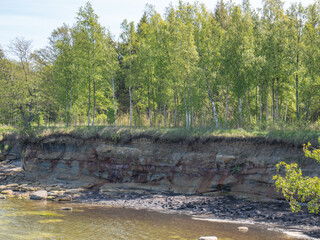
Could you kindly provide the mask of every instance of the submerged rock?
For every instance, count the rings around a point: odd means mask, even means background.
[[[40,191],[37,191],[31,194],[30,197],[31,200],[43,200],[47,199],[48,196],[47,191],[43,190],[38,190]]]
[[[237,231],[246,232],[249,230],[248,227],[241,226],[237,228],[239,230]]]
[[[66,195],[64,196],[58,196],[54,199],[57,201],[72,201],[72,197],[70,195]]]
[[[197,240],[217,240],[219,239],[215,236],[204,236],[202,237],[201,237]]]
[[[62,207],[59,209],[64,210],[72,210],[72,207]]]

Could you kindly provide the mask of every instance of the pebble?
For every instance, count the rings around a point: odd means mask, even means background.
[[[64,210],[72,210],[72,207],[62,207],[59,209]]]
[[[58,198],[57,196],[55,200],[58,201],[72,201],[72,197],[70,196],[58,196]]]
[[[217,240],[219,239],[215,236],[204,236],[202,237],[201,237],[197,240]]]
[[[248,227],[241,226],[237,228],[239,230],[237,231],[246,232],[249,230]]]

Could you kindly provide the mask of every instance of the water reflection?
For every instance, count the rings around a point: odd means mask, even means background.
[[[140,240],[144,239],[153,240],[169,240],[167,239],[186,240],[197,239],[201,236],[215,235],[221,240],[251,240],[255,239],[264,240],[271,239],[276,240],[291,239],[281,234],[260,229],[253,226],[249,226],[250,230],[247,233],[237,232],[237,225],[231,224],[222,224],[193,220],[189,217],[185,216],[166,214],[162,214],[154,212],[128,209],[121,209],[101,207],[88,207],[80,205],[72,205],[73,211],[63,211],[59,209],[64,205],[49,202],[25,201],[8,199],[0,201],[0,239],[60,239],[77,240],[81,239],[126,240]]]

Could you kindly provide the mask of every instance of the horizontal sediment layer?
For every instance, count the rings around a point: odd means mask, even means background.
[[[280,194],[276,192],[272,178],[276,173],[276,164],[281,161],[301,163],[301,167],[305,173],[311,175],[319,169],[315,161],[305,158],[302,151],[294,146],[282,143],[271,144],[264,141],[251,141],[223,139],[216,141],[186,143],[184,142],[159,142],[150,140],[147,136],[133,139],[124,143],[120,141],[110,141],[98,138],[82,139],[69,136],[49,136],[34,143],[29,142],[26,146],[22,163],[28,178],[49,179],[56,181],[74,181],[85,184],[89,181],[101,184],[110,183],[121,183],[123,188],[141,189],[153,192],[163,192],[181,194],[195,194],[212,195],[222,191],[243,195],[258,195],[270,198],[281,198]]]

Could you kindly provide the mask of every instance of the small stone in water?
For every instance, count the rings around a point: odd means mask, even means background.
[[[215,236],[203,236],[198,239],[199,240],[217,240],[219,239]]]
[[[247,232],[248,231],[248,227],[245,227],[241,226],[237,228],[239,230],[237,231]]]
[[[72,207],[62,207],[59,209],[64,210],[72,210]]]

